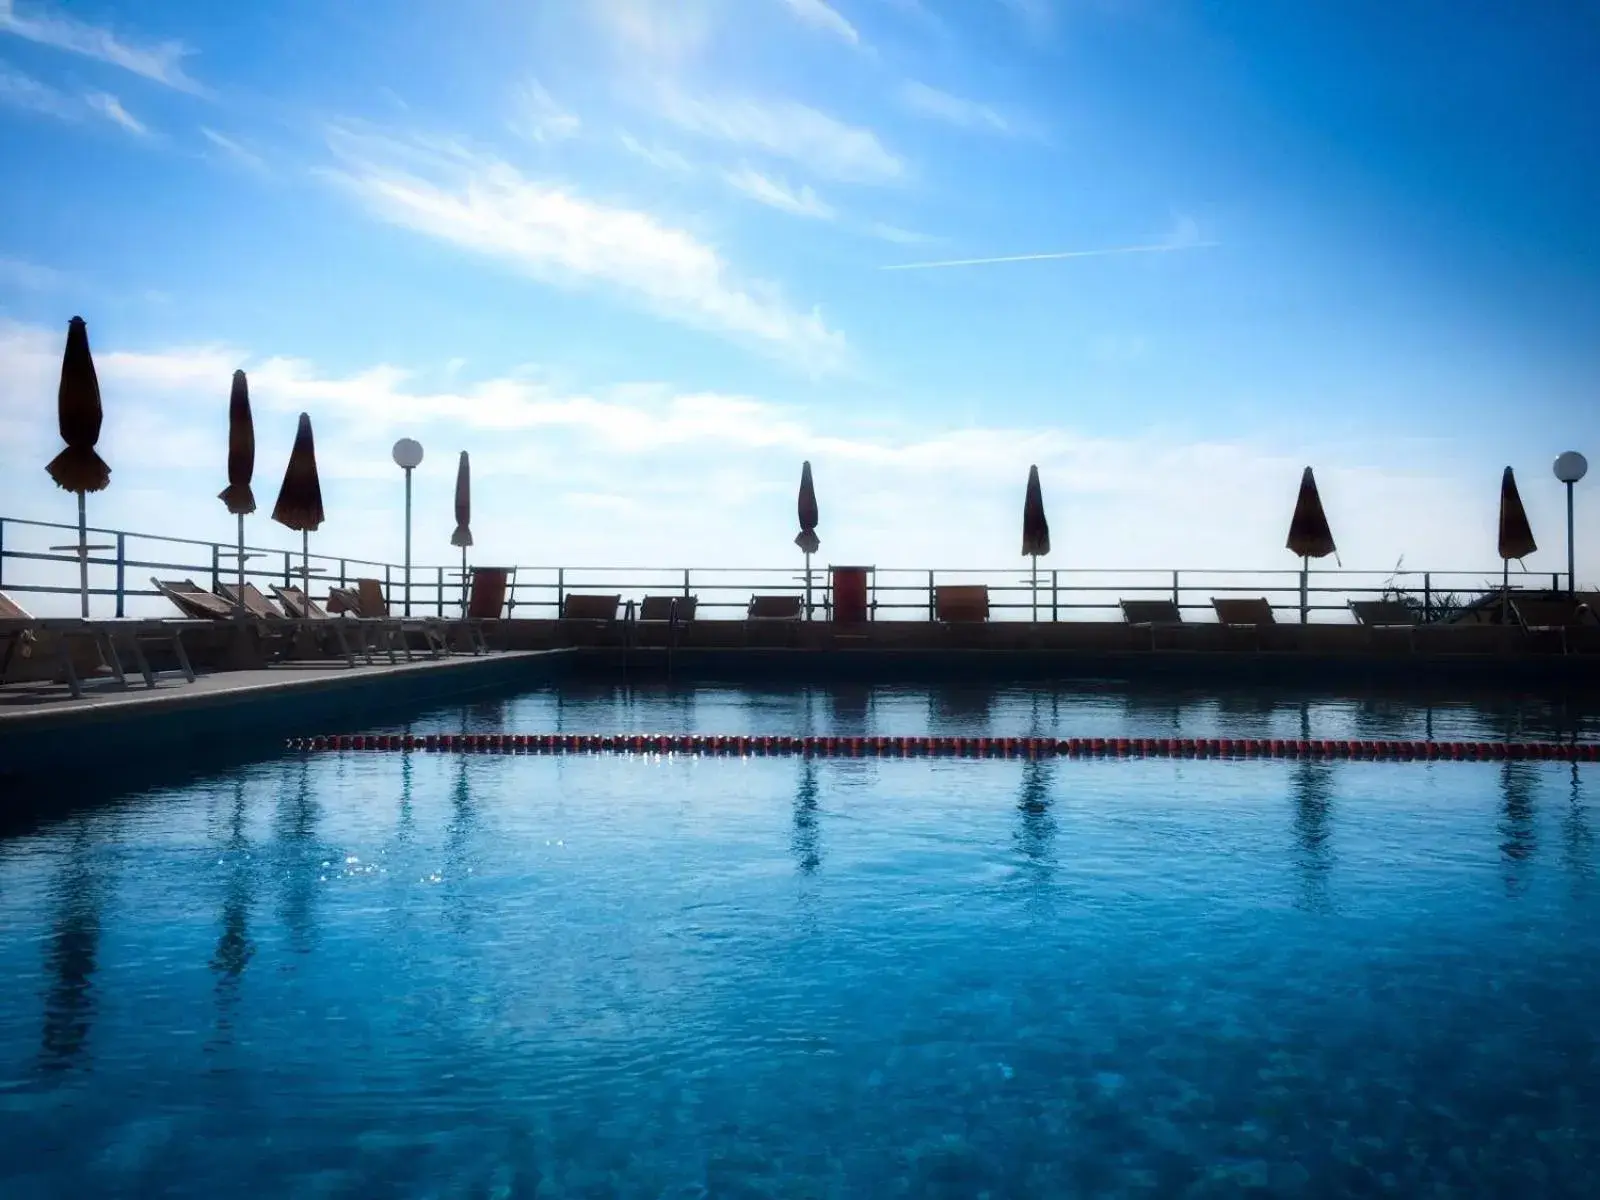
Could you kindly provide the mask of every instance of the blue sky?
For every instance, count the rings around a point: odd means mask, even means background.
[[[41,468],[54,449],[53,384],[67,317],[84,315],[102,374],[113,485],[92,510],[105,524],[223,537],[226,400],[233,368],[250,371],[260,440],[257,498],[269,511],[299,410],[315,419],[330,514],[318,544],[331,551],[397,556],[399,476],[387,448],[404,434],[428,448],[418,479],[417,560],[446,562],[455,453],[472,452],[481,560],[782,565],[790,562],[799,461],[815,463],[825,560],[912,566],[1012,566],[1028,465],[1039,462],[1055,538],[1051,566],[1293,566],[1281,546],[1301,467],[1316,465],[1346,567],[1491,567],[1499,471],[1515,466],[1542,546],[1529,568],[1564,567],[1563,499],[1548,464],[1567,447],[1600,461],[1600,164],[1600,21],[1586,5],[1544,5],[1513,18],[1439,3],[1178,4],[1147,0],[468,0],[451,5],[0,2],[0,486],[0,513],[69,517]],[[1600,571],[1600,505],[1580,488],[1580,556]],[[1060,252],[1080,257],[899,270],[909,264]],[[252,537],[289,544],[261,515]]]

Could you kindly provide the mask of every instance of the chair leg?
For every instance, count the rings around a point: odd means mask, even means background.
[[[63,669],[64,678],[69,688],[70,695],[76,699],[82,698],[83,690],[73,662],[69,644],[70,639],[65,636],[57,638],[58,651]]]
[[[153,690],[156,686],[156,676],[150,666],[136,630],[129,635],[129,643],[134,657],[135,663],[145,681],[147,688]],[[108,635],[109,640],[115,635]]]
[[[95,638],[97,648],[102,650],[118,685],[123,688],[127,687],[126,675],[117,650],[114,636],[107,632],[102,639],[98,633]]]
[[[196,676],[179,631],[173,630],[171,636],[175,655],[186,681],[193,684],[196,680]]]
[[[348,667],[353,668],[355,664],[354,656],[350,649],[342,626],[335,623],[332,628],[340,653],[344,658]]]

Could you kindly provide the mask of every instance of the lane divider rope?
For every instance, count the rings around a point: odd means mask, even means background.
[[[469,734],[344,734],[288,739],[286,749],[302,752],[381,752],[553,754],[589,753],[742,756],[1037,758],[1042,757],[1348,759],[1389,761],[1442,760],[1481,761],[1526,760],[1600,762],[1600,743],[1360,740],[1356,739],[1123,738],[948,737],[913,736],[816,736],[473,733]]]

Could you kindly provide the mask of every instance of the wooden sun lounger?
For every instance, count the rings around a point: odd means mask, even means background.
[[[989,621],[990,605],[987,585],[940,585],[935,588],[935,619],[942,623],[983,623]]]
[[[1276,624],[1273,608],[1267,598],[1219,598],[1213,597],[1211,601],[1220,625],[1232,627],[1258,627]]]
[[[684,624],[694,619],[698,597],[670,595],[666,596],[647,596],[642,599],[638,613],[638,621],[642,623],[669,623]]]
[[[1186,623],[1176,602],[1168,599],[1123,599],[1118,602],[1126,623],[1130,625],[1149,626],[1180,626]]]
[[[1570,635],[1575,631],[1587,631],[1600,626],[1600,615],[1586,598],[1573,597],[1562,599],[1545,599],[1513,598],[1510,602],[1510,609],[1518,626],[1530,635],[1553,632],[1559,633],[1564,654],[1570,652]]]
[[[363,578],[356,581],[357,614],[362,622],[384,639],[384,647],[388,651],[391,661],[395,661],[394,643],[397,639],[408,661],[415,659],[410,635],[419,635],[424,639],[426,651],[430,657],[439,658],[448,654],[448,647],[437,623],[427,618],[405,618],[392,615],[383,593],[381,581],[373,578]]]
[[[468,649],[474,654],[489,653],[486,627],[502,620],[509,596],[512,567],[473,567],[469,573],[469,592],[465,614],[460,617],[444,617],[432,618],[448,639],[451,634],[464,634]]]
[[[620,595],[572,594],[564,596],[561,613],[561,621],[580,621],[607,624],[615,622],[621,601]]]
[[[348,665],[354,666],[354,656],[346,635],[345,623],[333,618],[301,589],[296,587],[272,585],[272,590],[286,618],[296,623],[297,627],[311,638],[319,642],[331,636],[328,649],[335,649]],[[363,639],[361,648],[369,666],[373,660],[368,640]],[[253,589],[253,585],[247,584],[247,589]]]
[[[1418,623],[1418,614],[1414,608],[1399,601],[1389,600],[1350,600],[1349,606],[1359,624],[1375,628],[1415,627]]]
[[[804,598],[796,595],[753,595],[747,608],[746,617],[748,621],[769,622],[782,621],[780,622],[801,621],[803,614]]]
[[[194,683],[195,675],[181,638],[182,630],[176,623],[138,619],[90,620],[79,618],[35,618],[4,594],[0,594],[0,636],[6,639],[7,647],[0,669],[0,681],[4,680],[16,653],[30,658],[39,633],[50,634],[55,640],[65,683],[74,698],[82,698],[82,684],[72,659],[70,641],[89,640],[120,687],[128,685],[119,650],[119,640],[130,651],[147,687],[154,690],[158,680],[143,649],[145,640],[169,640],[184,680]]]

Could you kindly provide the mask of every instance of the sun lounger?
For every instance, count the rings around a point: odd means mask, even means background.
[[[361,617],[361,604],[359,595],[356,589],[347,587],[329,589],[327,610],[330,615],[345,615],[353,617]]]
[[[466,612],[459,618],[445,617],[434,618],[447,637],[453,634],[465,635],[468,649],[474,654],[487,653],[489,648],[486,632],[487,625],[500,622],[506,609],[512,568],[498,567],[475,567],[469,573],[470,584]]]
[[[697,604],[697,598],[692,596],[645,596],[641,602],[637,619],[642,623],[670,623],[683,624],[693,620]]]
[[[1419,623],[1416,608],[1399,601],[1389,600],[1351,600],[1349,605],[1358,623],[1367,627],[1380,628],[1413,627]]]
[[[74,699],[83,696],[82,685],[72,657],[71,642],[89,641],[120,687],[128,685],[119,649],[129,650],[148,688],[155,689],[158,680],[144,651],[144,642],[154,640],[169,641],[182,674],[189,683],[196,679],[181,638],[182,629],[174,623],[136,619],[98,621],[75,618],[36,618],[4,594],[0,594],[0,638],[5,638],[6,648],[0,668],[0,683],[7,675],[15,656],[30,657],[41,633],[54,639],[64,679]]]
[[[1585,598],[1574,597],[1559,599],[1514,598],[1510,602],[1510,609],[1518,626],[1530,635],[1554,632],[1560,635],[1563,653],[1570,652],[1570,635],[1575,632],[1593,629],[1600,625],[1600,616]]]
[[[243,608],[246,614],[259,620],[280,620],[285,618],[285,613],[276,608],[259,590],[254,584],[247,581],[242,587],[243,601]],[[217,592],[228,604],[231,610],[237,610],[241,590],[237,584],[222,582],[217,585]]]
[[[560,617],[564,621],[578,621],[605,624],[615,623],[621,600],[620,595],[568,594],[564,597]]]
[[[329,613],[320,606],[299,588],[273,585],[271,589],[284,613],[290,617],[305,620],[320,620],[329,619]]]
[[[354,658],[346,633],[345,622],[334,618],[298,587],[273,585],[272,590],[286,618],[296,622],[299,628],[314,641],[331,650],[335,650],[350,666],[354,666]],[[373,661],[368,639],[362,638],[362,649],[368,664]]]
[[[156,591],[171,602],[186,617],[197,620],[209,620],[230,619],[237,615],[237,606],[214,593],[201,588],[191,580],[165,581],[152,577],[152,584]]]
[[[747,608],[746,619],[750,621],[765,622],[784,622],[801,621],[803,614],[804,600],[802,596],[790,595],[753,595]]]
[[[394,662],[393,646],[396,639],[409,662],[414,656],[410,636],[419,635],[424,639],[426,653],[436,658],[445,656],[448,652],[443,633],[436,621],[425,618],[411,618],[397,617],[391,614],[379,580],[372,578],[364,578],[356,580],[357,617],[383,639],[385,648]]]
[[[1267,598],[1215,598],[1211,600],[1220,625],[1231,627],[1258,627],[1276,624],[1273,608]]]
[[[1178,626],[1186,624],[1177,603],[1168,599],[1121,599],[1119,603],[1126,623],[1130,625],[1149,626]]]
[[[935,588],[935,619],[942,623],[983,623],[989,619],[990,607],[987,585],[940,585]]]

